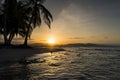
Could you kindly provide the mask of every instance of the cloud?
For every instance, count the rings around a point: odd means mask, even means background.
[[[72,39],[76,40],[81,39],[86,39],[83,37],[71,37],[67,39]]]
[[[46,0],[45,4],[46,8],[48,8],[50,11],[54,16],[53,17],[55,18],[60,14],[63,9],[69,5],[68,2],[68,0]]]
[[[46,0],[45,6],[51,11],[55,18],[56,17],[63,11],[61,10],[65,10],[68,6],[72,5],[76,5],[78,8],[71,10],[74,12],[78,10],[78,11],[82,11],[81,10],[86,12],[87,13],[93,15],[91,14],[95,15],[96,13],[96,16],[105,15],[105,16],[109,15],[113,15],[113,13],[111,13],[111,10],[114,11],[114,15],[116,11],[116,15],[118,13],[118,9],[120,12],[119,8],[120,10],[119,2],[120,4],[120,0],[114,0],[116,1],[112,0]]]
[[[105,36],[104,39],[109,39],[109,37],[107,36]]]

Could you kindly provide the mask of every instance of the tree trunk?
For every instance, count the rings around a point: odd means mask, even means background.
[[[4,39],[4,45],[7,46],[8,45],[7,34],[7,13],[8,5],[7,5],[5,10],[4,23],[4,33],[3,31]],[[6,1],[6,5],[8,2],[9,1]]]
[[[24,41],[24,46],[26,46],[27,48],[28,44],[28,40],[30,28],[32,22],[33,16],[33,14],[30,20],[29,24],[27,28],[26,35]]]
[[[7,35],[7,21],[6,17],[7,19],[7,14],[5,12],[5,16],[4,27],[4,34],[3,32],[4,36],[4,43],[7,47],[8,44]]]
[[[27,46],[28,44],[28,39],[29,29],[28,27],[26,34],[24,41],[24,46]]]
[[[4,31],[4,45],[6,45],[7,47],[8,43],[7,36],[5,30]]]
[[[14,33],[10,33],[9,39],[8,40],[8,44],[11,45],[11,43],[14,37]]]

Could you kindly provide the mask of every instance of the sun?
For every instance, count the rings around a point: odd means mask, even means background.
[[[54,41],[56,40],[52,38],[48,40],[48,43],[51,44],[55,44],[56,41]]]

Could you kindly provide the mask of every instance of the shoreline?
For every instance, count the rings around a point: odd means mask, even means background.
[[[35,54],[43,54],[47,52],[50,52],[50,49],[46,47],[47,48],[43,47],[45,48],[41,47],[37,48],[39,47],[34,47],[32,48],[24,48],[26,49],[22,48],[15,48],[17,49],[13,48],[1,48],[0,51],[0,66],[7,65],[5,64],[10,64],[20,61],[21,59],[30,57],[34,55]],[[55,52],[64,51],[64,49],[60,48],[56,48],[52,51]]]

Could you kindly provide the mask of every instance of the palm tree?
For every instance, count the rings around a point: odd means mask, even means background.
[[[4,41],[5,46],[6,45],[9,45],[9,41],[8,38],[9,32],[13,29],[12,25],[13,26],[15,19],[14,21],[14,16],[12,15],[16,15],[14,13],[16,7],[17,1],[18,0],[5,0],[3,6],[3,10],[4,22],[3,27],[4,25],[3,29]]]
[[[41,25],[41,21],[44,20],[44,21],[48,26],[50,28],[51,23],[53,20],[51,13],[42,5],[44,1],[45,0],[27,0],[26,2],[22,1],[12,0],[5,0],[3,6],[3,10],[0,10],[3,13],[1,14],[0,15],[0,34],[3,34],[4,38],[4,43],[5,45],[9,45],[13,39],[15,35],[19,35],[18,34],[24,38],[24,45],[27,46],[29,37],[30,37],[32,32],[36,27]]]
[[[5,0],[4,4],[3,5],[3,12],[4,20],[0,19],[3,20],[1,21],[0,22],[4,21],[4,24],[2,24],[0,24],[4,26],[4,27],[0,29],[4,31],[2,31],[4,35],[4,44],[6,45],[10,45],[12,40],[13,40],[13,39],[16,33],[17,36],[18,34],[22,36],[25,35],[25,22],[24,18],[26,18],[25,14],[25,10],[26,11],[24,7],[25,7],[21,1],[17,2],[17,0]],[[24,21],[24,26],[23,24]],[[0,18],[2,18],[1,16]]]
[[[27,27],[27,31],[25,36],[24,45],[27,46],[28,42],[28,38],[29,38],[34,28],[36,28],[36,27],[41,25],[42,18],[43,16],[43,19],[50,29],[50,25],[53,20],[51,13],[42,5],[44,1],[45,0],[29,0],[30,5],[32,5],[27,9],[31,9],[31,11],[29,17],[30,17],[28,26]]]
[[[14,36],[19,34],[20,35],[23,37],[24,37],[26,31],[25,30],[25,26],[27,25],[26,20],[26,14],[25,10],[26,12],[25,5],[23,5],[23,4],[20,0],[18,3],[17,1],[16,8],[14,13],[15,15],[14,14],[14,18],[13,22],[14,20],[13,24],[11,23],[12,28],[11,29],[9,32],[9,39],[8,37],[9,44],[10,44],[14,37]]]

